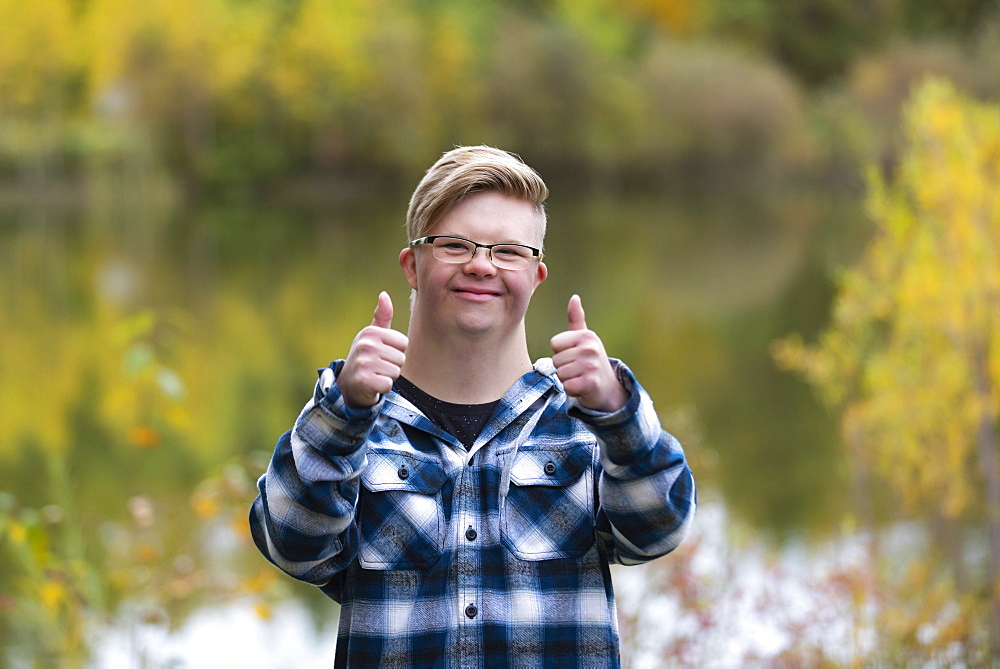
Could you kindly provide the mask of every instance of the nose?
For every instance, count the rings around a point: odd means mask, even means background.
[[[465,272],[476,276],[492,276],[496,274],[498,270],[492,261],[490,250],[477,247],[472,257],[464,264],[463,268]]]

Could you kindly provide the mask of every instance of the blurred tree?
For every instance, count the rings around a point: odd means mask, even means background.
[[[753,45],[771,55],[808,84],[814,85],[823,84],[841,75],[859,50],[867,48],[885,35],[894,15],[891,10],[897,0],[752,0],[717,0],[710,5],[709,25],[712,32]]]
[[[70,93],[80,73],[80,59],[75,49],[71,7],[65,0],[40,0],[26,5],[10,0],[0,0],[0,170],[16,172],[21,185],[42,185],[61,153],[66,113],[75,101]]]
[[[927,2],[923,0],[899,0],[902,21],[909,31],[918,34],[935,34],[943,32],[955,32],[966,35],[977,31],[983,22],[1000,20],[1000,0],[939,0],[935,2]]]
[[[917,90],[905,113],[906,150],[894,178],[888,181],[872,172],[868,205],[877,227],[875,237],[857,266],[844,274],[832,324],[813,348],[791,338],[777,347],[778,361],[805,374],[831,405],[840,408],[844,433],[856,456],[888,480],[911,509],[922,509],[953,523],[985,520],[989,551],[989,575],[978,591],[991,602],[991,650],[1000,650],[1000,474],[997,461],[1000,402],[1000,108],[974,103],[943,81],[931,80]],[[960,559],[954,566],[959,587],[962,580]]]
[[[30,183],[82,175],[90,187],[112,168],[147,179],[172,179],[196,194],[205,187],[246,194],[314,175],[328,184],[330,175],[379,185],[418,174],[428,157],[453,144],[488,142],[512,147],[555,176],[658,185],[679,176],[713,187],[721,182],[777,182],[775,167],[794,174],[879,143],[883,109],[891,125],[897,117],[896,94],[925,61],[947,76],[965,69],[983,95],[995,94],[996,38],[986,28],[1000,0],[946,0],[939,4],[905,0],[543,0],[498,1],[226,0],[40,0],[27,7],[0,0],[0,169]],[[846,115],[851,126],[825,135],[798,122],[845,76],[848,91],[861,87],[863,110]],[[908,47],[906,35],[915,31],[928,41],[944,36],[943,48]],[[803,81],[814,90],[802,95]]]
[[[627,0],[622,5],[625,10],[629,11],[642,18],[650,19],[670,34],[679,37],[689,37],[697,34],[703,27],[703,18],[708,0]]]
[[[10,0],[0,0],[0,112],[22,109],[37,113],[41,110],[37,106],[46,102],[60,102],[60,84],[71,69],[73,61],[72,22],[71,8],[65,0],[41,0],[26,5]]]
[[[985,23],[1000,21],[1000,0],[945,0],[941,2],[926,2],[922,0],[705,0],[700,2],[702,33],[726,37],[750,45],[774,57],[806,83],[815,86],[839,79],[862,52],[878,49],[905,35],[925,37],[948,34],[961,38],[966,38],[981,32]]]

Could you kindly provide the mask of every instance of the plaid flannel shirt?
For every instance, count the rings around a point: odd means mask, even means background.
[[[257,548],[275,565],[294,577],[315,584],[341,605],[335,666],[378,667],[619,666],[618,631],[609,563],[638,564],[668,553],[678,545],[692,522],[696,499],[693,479],[678,441],[662,430],[651,401],[624,363],[611,360],[630,397],[625,407],[611,414],[587,410],[565,394],[550,359],[543,358],[511,387],[469,451],[393,391],[368,410],[347,408],[335,381],[343,360],[322,371],[313,396],[290,431],[280,438],[249,517]]]

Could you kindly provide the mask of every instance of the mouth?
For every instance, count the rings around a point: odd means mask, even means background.
[[[498,292],[480,288],[454,288],[452,292],[460,297],[475,301],[486,301],[490,299],[496,298],[502,295]]]

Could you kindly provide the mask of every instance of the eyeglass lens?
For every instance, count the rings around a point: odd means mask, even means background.
[[[439,237],[433,241],[433,251],[436,258],[444,262],[455,263],[464,263],[472,259],[479,247],[466,240],[457,238]],[[533,255],[528,248],[517,245],[496,245],[491,248],[485,248],[493,264],[499,268],[510,269],[521,269],[528,265]]]

